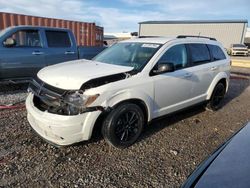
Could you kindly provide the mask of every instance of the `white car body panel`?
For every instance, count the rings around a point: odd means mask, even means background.
[[[132,39],[125,42],[157,43],[163,45],[154,55],[145,66],[142,71],[130,77],[85,90],[84,94],[88,96],[99,94],[99,96],[89,107],[102,106],[104,109],[111,108],[120,103],[129,100],[138,100],[144,104],[147,112],[147,120],[148,122],[155,118],[168,114],[204,101],[209,100],[216,84],[222,79],[226,79],[228,89],[230,70],[230,60],[221,44],[216,41],[205,39],[186,38],[182,39],[170,38],[142,38],[138,39]],[[52,114],[46,111],[42,113],[33,103],[33,94],[29,94],[26,103],[29,123],[41,136],[50,141],[59,145],[67,145],[84,140],[88,140],[90,138],[97,119],[101,113],[100,111],[88,112],[73,116]],[[39,78],[46,83],[57,88],[68,90],[78,90],[86,82],[93,79],[120,73],[124,73],[132,70],[132,67],[128,67],[108,64],[86,60],[79,60],[75,62],[69,62],[51,66],[41,70],[38,74]],[[163,54],[171,47],[178,44],[186,44],[190,43],[202,43],[220,46],[227,59],[185,68],[171,72],[158,75],[150,76],[150,72]]]
[[[148,121],[152,120],[154,118],[153,116],[154,98],[153,100],[154,89],[153,80],[148,77],[145,78],[143,74],[140,73],[130,78],[122,80],[104,85],[96,88],[90,89],[86,91],[86,95],[93,95],[97,93],[101,94],[100,95],[96,101],[90,106],[93,106],[99,104],[100,104],[105,107],[113,107],[119,103],[123,101],[132,99],[136,99],[140,100],[144,102],[148,110]]]
[[[155,102],[154,111],[154,117],[160,116],[164,115],[173,111],[173,109],[178,109],[182,108],[191,96],[191,91],[193,83],[193,82],[190,78],[184,77],[190,73],[187,69],[183,69],[181,70],[176,70],[178,71],[163,74],[152,77],[154,81],[155,92],[154,93]]]

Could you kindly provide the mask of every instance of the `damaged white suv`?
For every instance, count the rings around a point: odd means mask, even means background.
[[[29,93],[26,103],[28,114],[28,121],[35,131],[46,140],[57,145],[68,145],[91,138],[95,126],[101,122],[101,128],[103,136],[108,143],[116,147],[122,148],[130,146],[137,140],[146,124],[156,118],[185,108],[205,101],[210,109],[217,110],[221,105],[221,101],[228,88],[230,69],[230,59],[220,43],[211,38],[188,36],[179,36],[175,38],[163,38],[159,37],[145,38],[138,38],[120,42],[105,50],[91,61],[87,60],[79,60],[50,66],[41,70],[34,81],[30,84]]]

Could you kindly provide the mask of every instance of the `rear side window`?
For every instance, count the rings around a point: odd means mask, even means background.
[[[61,31],[46,31],[46,35],[48,46],[49,47],[71,47],[71,44],[69,36],[67,32]]]
[[[206,45],[207,44],[188,44],[190,51],[191,59],[192,63],[197,64],[202,64],[208,62],[212,61],[210,60],[210,56],[208,48]]]
[[[208,45],[208,47],[212,55],[214,61],[226,59],[226,57],[224,53],[220,47],[215,45]]]

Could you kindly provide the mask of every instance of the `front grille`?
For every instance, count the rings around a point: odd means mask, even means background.
[[[239,55],[245,55],[245,53],[243,52],[237,52],[234,54]]]
[[[35,106],[36,107],[40,110],[43,111],[45,111],[49,109],[49,106],[42,101],[39,97],[35,96],[34,95],[33,102]]]
[[[29,86],[29,91],[30,91],[34,94],[34,98],[33,100],[34,104],[39,110],[44,111],[48,110],[49,111],[57,111],[59,107],[60,109],[61,102],[64,96],[67,92],[67,90],[60,89],[53,86],[47,84],[41,80],[37,78],[33,80],[32,81]]]
[[[38,78],[32,80],[29,85],[29,90],[30,90],[37,96],[47,96],[52,98],[59,98],[63,96],[67,91],[68,90],[62,90],[64,89],[57,88],[48,84],[44,82]]]

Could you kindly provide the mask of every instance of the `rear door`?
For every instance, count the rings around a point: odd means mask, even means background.
[[[206,98],[206,93],[213,79],[214,75],[214,71],[217,71],[217,67],[213,65],[209,50],[207,45],[206,44],[198,43],[189,43],[191,44],[187,44],[189,50],[189,54],[191,63],[193,76],[191,78],[193,82],[191,90],[191,97],[194,103],[200,102],[205,100]]]
[[[78,53],[76,44],[74,42],[67,31],[59,30],[45,30],[45,37],[47,40],[47,46],[45,60],[46,64],[49,65],[55,64],[72,60],[78,59]]]
[[[41,38],[41,34],[39,30],[35,29],[24,29],[16,32],[8,36],[5,40],[8,38],[13,38],[16,42],[16,44],[10,47],[3,46],[1,50],[1,78],[3,79],[22,78],[31,77],[35,76],[40,69],[45,66],[43,44]]]
[[[208,46],[211,56],[213,62],[213,66],[211,67],[212,71],[212,74],[214,78],[219,72],[224,71],[226,70],[222,70],[226,67],[228,66],[224,65],[228,63],[226,62],[225,61],[226,57],[224,53],[220,47],[216,45],[209,44],[206,46]]]

